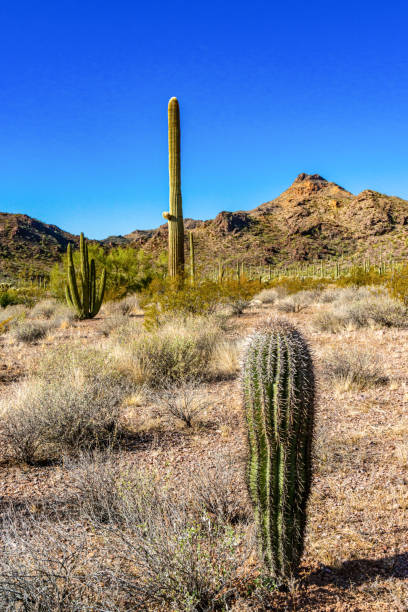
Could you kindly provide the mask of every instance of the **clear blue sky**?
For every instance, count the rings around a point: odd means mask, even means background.
[[[182,176],[184,216],[209,219],[222,210],[249,209],[276,196],[302,171],[321,174],[354,192],[368,188],[408,198],[408,5],[407,1],[289,1],[180,1],[162,2],[66,0],[3,0],[0,4],[0,211],[25,213],[75,233],[82,231],[94,239],[162,224],[161,212],[168,207],[167,132],[167,101],[172,95],[180,98],[182,127]]]

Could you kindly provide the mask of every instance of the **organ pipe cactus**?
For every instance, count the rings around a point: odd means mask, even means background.
[[[168,273],[170,278],[174,279],[183,275],[184,269],[184,229],[182,207],[181,182],[180,157],[180,117],[178,99],[174,97],[170,99],[168,106],[168,132],[169,154],[169,212],[164,212],[163,216],[168,222]]]
[[[66,298],[68,305],[75,309],[80,319],[93,318],[99,311],[102,304],[106,283],[106,271],[104,268],[97,288],[96,283],[96,271],[94,258],[89,264],[87,243],[82,232],[80,238],[80,265],[79,280],[80,286],[79,288],[73,260],[71,244],[68,244],[67,254],[68,264],[68,281],[66,285]]]
[[[313,363],[307,344],[300,333],[286,321],[271,320],[251,336],[244,355],[242,377],[244,406],[248,429],[249,453],[247,476],[249,492],[253,504],[262,558],[276,584],[284,585],[296,574],[303,550],[306,519],[306,508],[311,485],[312,468],[311,457],[315,400]]]

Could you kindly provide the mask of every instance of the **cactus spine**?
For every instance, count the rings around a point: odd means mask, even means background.
[[[82,232],[80,238],[80,286],[81,290],[79,290],[73,260],[71,244],[68,244],[67,252],[68,266],[68,281],[66,285],[66,298],[68,305],[75,309],[80,319],[93,318],[99,311],[102,304],[106,283],[106,269],[103,270],[97,289],[96,284],[96,271],[94,258],[89,263],[87,243]]]
[[[169,212],[164,212],[163,216],[168,222],[168,274],[171,279],[175,279],[182,276],[184,271],[184,229],[182,207],[181,184],[180,155],[180,119],[178,99],[174,97],[170,99],[168,106],[168,134],[169,156]]]
[[[248,488],[254,507],[262,558],[277,584],[284,584],[296,573],[303,550],[306,515],[306,507],[311,485],[311,455],[314,415],[314,379],[313,364],[307,344],[299,332],[286,321],[273,321],[257,331],[250,339],[243,361],[243,396],[248,429],[249,452],[248,471]]]
[[[191,231],[189,235],[190,253],[190,276],[191,284],[194,285],[195,283],[195,256],[194,243],[193,234]]]

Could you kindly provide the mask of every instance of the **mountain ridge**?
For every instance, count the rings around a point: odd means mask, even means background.
[[[263,203],[251,210],[221,211],[214,219],[204,220],[185,219],[186,241],[188,232],[193,231],[195,237],[197,257],[205,267],[218,260],[243,260],[247,263],[277,264],[284,261],[304,261],[342,256],[353,257],[382,252],[404,256],[408,255],[408,201],[367,189],[355,195],[333,182],[328,181],[318,174],[308,174],[300,173],[289,187],[274,199]],[[3,276],[14,275],[20,267],[26,265],[45,270],[65,252],[69,242],[77,245],[79,237],[55,226],[22,214],[0,213],[0,272]],[[167,247],[167,222],[154,229],[148,230],[134,230],[123,236],[110,236],[102,240],[91,240],[107,249],[117,246],[130,246],[157,253]]]

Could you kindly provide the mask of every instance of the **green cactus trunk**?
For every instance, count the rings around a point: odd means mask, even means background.
[[[103,300],[106,284],[106,270],[104,269],[101,276],[98,287],[96,285],[96,269],[94,259],[89,263],[87,243],[82,232],[80,238],[80,270],[79,274],[80,286],[79,290],[73,260],[71,244],[68,244],[67,253],[68,266],[67,277],[68,275],[65,291],[67,304],[75,309],[80,319],[93,318],[99,311]]]
[[[195,258],[194,241],[193,234],[191,231],[189,235],[190,253],[190,276],[191,284],[194,285],[195,283],[196,278],[195,269]]]
[[[178,99],[174,97],[170,99],[168,106],[168,131],[169,153],[169,212],[164,212],[163,216],[168,222],[168,274],[171,279],[182,278],[184,271],[184,229],[182,207],[181,182],[180,155],[180,117]]]
[[[262,558],[277,584],[284,584],[296,574],[303,551],[306,520],[306,507],[311,485],[312,466],[311,461],[314,415],[314,379],[313,364],[307,344],[299,332],[286,321],[273,321],[254,333],[248,344],[243,363],[243,396],[248,429],[249,452],[248,471],[248,488],[254,507]]]

